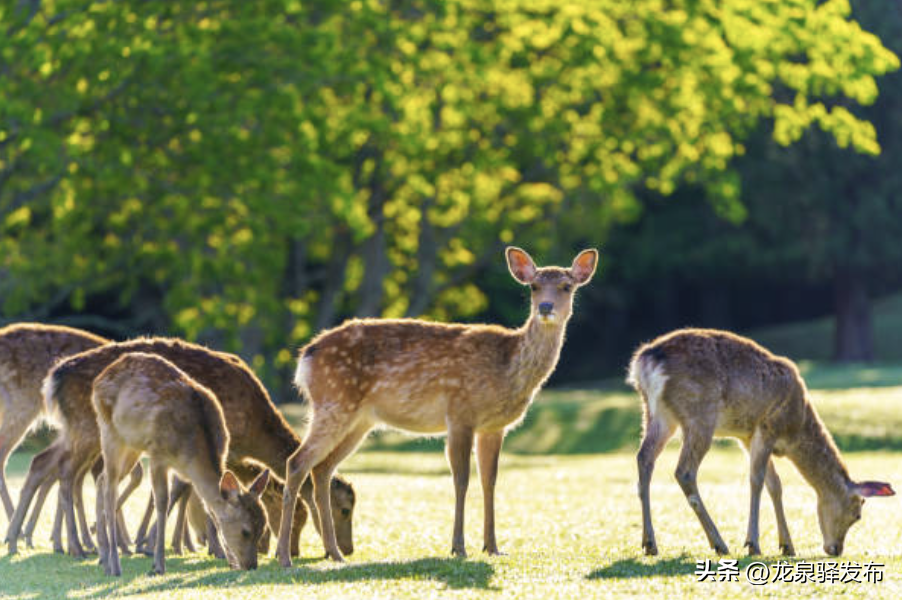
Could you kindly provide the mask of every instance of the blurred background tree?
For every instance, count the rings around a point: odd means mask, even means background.
[[[779,309],[795,291],[812,298],[829,279],[841,323],[837,357],[867,359],[867,297],[901,283],[882,276],[895,259],[894,173],[876,174],[877,125],[887,152],[894,152],[892,104],[877,104],[877,78],[898,68],[898,58],[858,22],[887,40],[899,40],[898,15],[852,15],[847,0],[570,2],[523,0],[489,4],[467,0],[428,1],[95,2],[84,0],[24,0],[0,4],[0,306],[6,319],[62,321],[121,337],[143,333],[174,334],[240,352],[285,399],[293,349],[317,331],[350,316],[423,316],[439,319],[491,319],[514,325],[524,318],[523,294],[504,272],[501,250],[508,243],[523,245],[543,263],[565,262],[582,246],[602,246],[602,277],[582,296],[563,374],[589,377],[617,370],[636,339],[688,321],[741,328],[829,310],[829,303],[800,300],[792,310]],[[899,79],[882,78],[890,100]]]

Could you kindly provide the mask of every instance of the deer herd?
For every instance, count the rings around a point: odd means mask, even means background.
[[[412,319],[356,319],[320,334],[300,350],[294,382],[310,406],[309,426],[303,440],[291,429],[254,373],[239,357],[173,338],[141,338],[118,343],[69,327],[21,323],[0,329],[0,499],[9,522],[5,540],[10,554],[16,554],[21,537],[30,548],[35,525],[51,486],[58,484],[57,508],[52,533],[53,547],[76,557],[96,551],[107,575],[121,575],[119,555],[135,549],[153,555],[153,573],[163,573],[166,523],[172,509],[177,509],[172,549],[196,549],[191,536],[235,569],[254,569],[274,536],[276,558],[286,567],[298,553],[298,536],[309,515],[329,557],[337,562],[353,552],[352,523],[357,492],[336,470],[375,426],[385,425],[416,434],[445,435],[455,494],[452,554],[465,557],[464,508],[474,446],[484,502],[483,551],[499,555],[494,516],[494,492],[504,434],[521,421],[534,397],[556,366],[577,289],[591,280],[599,257],[595,249],[579,252],[569,268],[537,267],[526,251],[510,246],[505,254],[512,277],[531,290],[531,311],[525,324],[516,330],[493,325],[445,324]],[[826,554],[840,555],[849,527],[860,518],[865,497],[894,495],[889,483],[852,480],[793,363],[744,338],[718,330],[682,329],[639,347],[629,366],[628,382],[640,393],[644,410],[644,432],[637,458],[643,552],[653,556],[658,550],[652,525],[649,486],[656,458],[679,426],[682,444],[675,476],[715,552],[729,552],[699,494],[695,476],[714,436],[736,437],[747,450],[750,463],[750,506],[746,544],[749,554],[760,554],[758,520],[762,486],[766,487],[775,509],[781,553],[792,556],[794,550],[783,509],[781,484],[771,456],[787,456],[817,493],[817,512]],[[4,475],[8,456],[42,415],[59,427],[56,439],[33,458],[15,506]],[[142,456],[147,458],[152,494],[134,542],[127,531],[121,507],[143,478]],[[81,489],[88,472],[96,479],[94,544]]]

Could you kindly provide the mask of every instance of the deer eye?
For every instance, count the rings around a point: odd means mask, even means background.
[[[246,538],[250,538],[251,534],[251,532],[250,531],[246,529],[242,529],[241,533],[243,538],[248,539]]]
[[[566,283],[561,286],[562,291],[566,292],[570,292],[573,288],[572,284],[568,283]]]
[[[530,284],[530,289],[533,291],[537,291],[539,290],[539,286],[537,283],[534,283]]]
[[[349,517],[350,513],[350,509],[346,508],[342,508],[341,511],[341,515],[346,518]]]

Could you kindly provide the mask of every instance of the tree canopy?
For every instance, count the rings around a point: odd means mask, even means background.
[[[664,0],[555,2],[543,0],[310,1],[113,2],[78,0],[25,0],[0,6],[0,229],[0,295],[3,314],[37,319],[61,312],[114,315],[121,332],[174,330],[192,338],[219,341],[270,367],[289,364],[289,348],[348,315],[424,315],[441,319],[469,317],[485,309],[488,298],[472,277],[499,259],[503,245],[514,242],[541,252],[602,241],[610,226],[638,215],[642,189],[669,194],[683,181],[701,186],[719,214],[735,222],[745,215],[732,162],[757,124],[770,122],[776,142],[790,144],[815,125],[841,145],[869,155],[880,151],[873,125],[849,108],[875,102],[877,77],[898,67],[897,57],[851,18],[848,0]]]

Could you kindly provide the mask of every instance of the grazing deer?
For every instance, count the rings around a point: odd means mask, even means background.
[[[807,389],[793,361],[775,355],[748,339],[723,331],[699,329],[676,330],[638,348],[631,362],[627,381],[639,391],[644,404],[644,435],[638,455],[639,489],[643,515],[643,550],[650,556],[658,553],[651,519],[649,485],[656,459],[679,425],[683,433],[682,447],[675,475],[689,503],[701,523],[712,548],[720,555],[729,552],[703,503],[696,484],[696,473],[715,436],[737,437],[749,453],[751,496],[748,530],[745,544],[750,555],[760,554],[758,520],[762,484],[766,486],[774,505],[782,554],[795,554],[782,506],[782,485],[770,456],[787,456],[817,493],[819,522],[827,555],[840,556],[849,526],[860,519],[864,499],[873,496],[892,496],[894,492],[889,484],[875,481],[853,482],[829,433],[808,397]]]
[[[257,544],[266,527],[266,516],[260,497],[268,482],[269,470],[264,470],[246,492],[225,465],[229,434],[221,407],[212,392],[196,382],[172,363],[158,356],[144,353],[130,353],[121,356],[94,379],[92,403],[97,415],[104,466],[103,474],[99,481],[96,505],[100,559],[107,575],[122,575],[116,539],[119,478],[131,470],[143,454],[149,455],[151,479],[159,523],[165,523],[168,499],[168,475],[170,468],[190,482],[207,507],[224,542],[230,566],[246,570],[257,568]],[[153,573],[165,573],[164,549],[165,527],[160,526],[157,532]]]
[[[376,424],[381,423],[416,433],[433,435],[447,432],[447,453],[455,486],[456,499],[452,553],[464,557],[464,505],[474,438],[484,497],[484,551],[498,555],[494,524],[494,492],[500,448],[506,431],[521,420],[535,394],[554,369],[559,356],[575,290],[589,281],[595,270],[598,252],[588,249],[577,256],[569,269],[555,267],[537,268],[527,252],[510,246],[506,252],[509,271],[518,282],[531,288],[531,313],[525,325],[516,331],[492,325],[439,324],[417,320],[354,320],[319,335],[300,351],[295,381],[312,406],[312,419],[303,444],[288,460],[277,554],[283,566],[290,566],[289,544],[292,515],[301,483],[312,470],[315,503],[327,555],[338,562],[342,560],[332,525],[332,509],[327,483],[335,467],[350,454]]]
[[[355,499],[352,487],[348,481],[336,473],[331,482],[331,504],[337,509],[333,511],[333,522],[336,533],[338,545],[343,554],[350,555],[354,552],[351,519]],[[191,540],[188,528],[189,523],[201,543],[205,543],[205,532],[202,508],[196,494],[189,493],[179,500],[186,505],[187,521],[178,518],[173,540],[173,549],[178,553],[182,545],[189,546]],[[272,474],[268,486],[264,492],[262,500],[267,513],[270,526],[261,538],[258,547],[259,554],[268,554],[271,530],[280,523],[282,506],[283,483]],[[310,498],[297,505],[292,525],[291,557],[299,556],[299,537],[308,517],[307,505],[314,506],[312,499],[313,487],[309,477],[304,483],[301,490],[301,498]],[[256,478],[264,467],[251,461],[245,461],[232,470],[241,481],[248,481]]]
[[[21,500],[10,526],[7,538],[10,554],[15,553],[24,515],[39,485],[52,473],[59,472],[61,498],[66,515],[74,515],[73,498],[81,489],[75,483],[91,466],[100,453],[97,423],[91,403],[92,384],[95,377],[121,355],[131,352],[145,352],[163,357],[176,365],[193,379],[213,392],[222,406],[230,436],[228,466],[250,457],[271,468],[284,468],[285,460],[300,446],[300,441],[272,402],[264,387],[245,363],[235,355],[213,351],[202,346],[170,338],[142,338],[120,343],[113,343],[69,357],[55,365],[44,381],[44,397],[47,404],[58,409],[63,426],[60,436],[53,446],[53,455],[47,460],[38,461],[39,454],[32,463],[23,486]],[[78,541],[73,518],[66,518],[69,530],[67,551],[71,555],[84,557],[84,551]]]
[[[44,406],[40,389],[43,378],[58,359],[107,343],[108,340],[87,332],[67,327],[32,323],[23,323],[0,328],[0,500],[3,504],[7,519],[12,520],[14,507],[8,490],[5,473],[8,458],[43,411]]]

